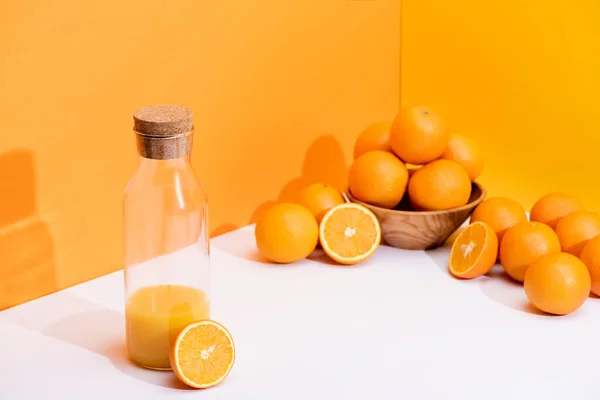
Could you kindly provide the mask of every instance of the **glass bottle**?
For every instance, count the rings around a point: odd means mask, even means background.
[[[172,343],[183,327],[194,321],[210,318],[209,283],[209,248],[207,196],[190,163],[193,131],[192,111],[184,107],[172,105],[155,105],[137,110],[134,114],[134,132],[136,137],[138,154],[138,166],[127,187],[123,204],[124,246],[125,266],[124,271],[126,306],[126,337],[129,356],[135,363],[147,368],[165,370],[170,369],[169,350]]]

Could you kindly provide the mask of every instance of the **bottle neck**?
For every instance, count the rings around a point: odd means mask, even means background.
[[[190,154],[189,152],[182,157],[169,159],[156,159],[146,158],[142,156],[138,155],[137,159],[138,161],[138,168],[151,169],[180,169],[187,168],[190,164]]]
[[[193,135],[193,131],[189,131],[174,136],[156,137],[149,136],[136,132],[136,139],[138,154],[142,157],[150,159],[170,160],[187,156],[189,159],[189,154],[192,148]]]

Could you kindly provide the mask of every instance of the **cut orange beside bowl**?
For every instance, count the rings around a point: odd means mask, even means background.
[[[319,236],[321,245],[326,254],[335,261],[347,265],[355,264],[369,258],[375,251],[381,242],[381,230],[379,222],[374,214],[364,206],[354,203],[345,203],[329,210],[322,219],[319,231]]]
[[[232,336],[227,329],[216,321],[208,320],[202,320],[187,325],[177,337],[170,353],[171,367],[180,380],[191,387],[202,389],[211,387],[220,383],[227,377],[235,361],[235,348]]]
[[[498,249],[498,239],[496,234],[492,228],[488,224],[481,222],[474,222],[463,230],[455,240],[452,247],[449,259],[449,270],[451,274],[459,278],[470,279],[486,274],[493,266],[497,257]]]

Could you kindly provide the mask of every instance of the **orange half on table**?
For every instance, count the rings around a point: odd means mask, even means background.
[[[449,270],[451,274],[459,278],[468,279],[474,278],[485,274],[490,271],[494,264],[498,253],[498,238],[492,227],[483,222],[474,222],[463,230],[455,240],[452,247],[449,260]]]
[[[381,228],[376,216],[364,206],[353,203],[346,203],[334,207],[325,214],[320,224],[319,235],[321,245],[326,254],[335,261],[342,264],[351,265],[362,261],[368,258],[375,252],[381,241]]]
[[[210,320],[202,320],[187,325],[178,336],[170,352],[171,366],[174,372],[181,381],[191,387],[200,389],[209,388],[222,382],[228,375],[235,361],[235,348],[232,336],[226,328],[217,322]]]

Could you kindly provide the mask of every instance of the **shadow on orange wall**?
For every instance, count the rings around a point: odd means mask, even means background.
[[[30,150],[15,150],[0,155],[0,310],[13,306],[50,293],[58,289],[54,256],[54,243],[47,224],[41,220],[37,212],[34,158]]]
[[[346,190],[348,170],[345,161],[344,153],[340,143],[333,135],[324,135],[319,137],[310,145],[305,154],[304,160],[301,172],[301,176],[295,178],[290,181],[282,188],[276,201],[271,200],[263,202],[255,209],[248,223],[254,223],[258,221],[264,213],[273,205],[279,202],[298,202],[301,190],[308,185],[315,183],[325,183],[335,188],[340,191]]]

